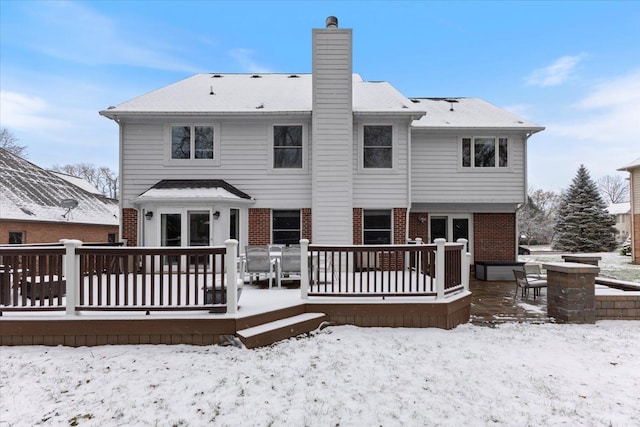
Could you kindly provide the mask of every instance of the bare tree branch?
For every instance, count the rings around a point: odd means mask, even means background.
[[[52,168],[53,171],[61,172],[72,176],[84,179],[96,188],[102,194],[107,197],[115,199],[118,198],[119,185],[117,173],[104,166],[98,168],[92,164],[84,163],[77,163],[79,164],[55,165]]]
[[[629,182],[623,177],[619,175],[606,175],[598,180],[598,186],[603,199],[608,203],[620,203],[629,201]]]
[[[0,147],[8,151],[13,154],[18,156],[22,158],[27,158],[28,156],[27,146],[18,144],[19,139],[13,135],[11,131],[6,128],[0,128]]]

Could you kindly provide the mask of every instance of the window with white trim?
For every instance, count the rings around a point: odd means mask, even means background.
[[[508,139],[503,137],[463,137],[461,140],[461,166],[464,168],[505,168],[509,166],[508,157]]]
[[[389,169],[393,167],[393,127],[389,125],[363,125],[363,162],[362,166],[365,168],[385,168]]]
[[[299,125],[275,125],[273,128],[273,169],[303,169],[303,126]]]
[[[175,160],[200,159],[209,160],[214,159],[214,151],[215,131],[214,126],[194,125],[172,125],[170,133],[170,159]]]

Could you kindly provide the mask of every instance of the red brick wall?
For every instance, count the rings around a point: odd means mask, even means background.
[[[107,225],[81,224],[65,222],[46,222],[16,221],[2,220],[0,223],[0,244],[9,244],[9,232],[23,232],[24,243],[32,244],[35,243],[56,243],[63,239],[76,239],[85,242],[108,242],[108,234],[116,234],[116,241],[118,238],[119,227],[116,225],[111,226]]]
[[[428,243],[428,213],[424,212],[411,212],[409,216],[409,238],[412,239],[419,237],[424,241],[422,242]]]
[[[406,244],[406,214],[407,208],[393,208],[393,244]]]
[[[362,245],[363,217],[363,208],[353,208],[353,245]]]
[[[138,246],[138,238],[137,234],[138,228],[138,212],[136,209],[128,208],[124,208],[122,211],[122,231],[123,235],[122,238],[127,240],[127,246]]]
[[[266,245],[271,243],[271,209],[265,208],[249,208],[248,219],[249,226],[248,235],[248,245]]]
[[[301,239],[308,239],[311,243],[312,239],[312,213],[310,208],[302,208],[301,211],[302,222]]]
[[[517,255],[515,250],[516,240],[516,218],[514,213],[474,213],[474,260],[485,261],[497,260],[512,261],[516,260]]]

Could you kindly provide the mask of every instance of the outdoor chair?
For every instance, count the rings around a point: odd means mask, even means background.
[[[252,285],[254,276],[259,277],[262,275],[267,275],[270,289],[272,286],[272,282],[274,274],[277,270],[277,261],[270,256],[269,247],[265,245],[266,246],[245,246],[245,260],[246,264],[245,268],[250,280],[250,284]]]
[[[293,246],[283,247],[280,261],[279,270],[280,275],[281,279],[286,275],[295,274],[299,275],[301,272],[301,249],[299,245]]]
[[[529,289],[533,289],[534,301],[540,294],[541,288],[547,287],[547,281],[540,279],[529,278],[523,270],[518,270],[514,269],[513,271],[516,281],[516,292],[514,296],[514,302],[516,299],[518,294],[518,290],[521,289],[522,297],[528,296]]]
[[[524,271],[528,279],[541,280],[547,280],[547,275],[542,273],[542,269],[540,264],[533,263],[531,264],[524,264]]]

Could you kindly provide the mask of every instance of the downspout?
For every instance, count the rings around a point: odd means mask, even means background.
[[[411,195],[412,191],[412,185],[411,174],[412,170],[411,166],[412,156],[412,131],[412,121],[415,119],[411,116],[408,124],[407,135],[407,207],[405,215],[405,244],[411,240],[409,233],[410,212],[412,204],[412,199]]]

